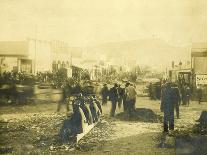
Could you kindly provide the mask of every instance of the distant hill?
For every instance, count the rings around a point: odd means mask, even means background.
[[[98,55],[95,53],[98,53],[106,55],[107,59],[108,60],[112,60],[118,64],[122,63],[123,61],[122,60],[135,62],[135,60],[136,60],[138,64],[143,65],[156,66],[160,67],[161,66],[165,67],[170,65],[172,61],[178,62],[181,60],[183,61],[190,60],[190,47],[178,47],[170,45],[166,42],[162,40],[158,39],[142,39],[138,40],[123,41],[117,42],[110,42],[98,45],[85,48],[77,47],[71,47],[73,57],[80,57],[84,51],[88,58],[94,58]]]
[[[97,52],[103,53],[107,55],[108,59],[117,59],[117,61],[120,61],[121,57],[127,60],[133,60],[135,59],[142,64],[146,64],[151,65],[149,64],[156,65],[166,65],[170,63],[174,60],[176,61],[185,60],[189,60],[190,58],[190,47],[177,47],[169,45],[168,43],[162,40],[158,39],[144,39],[140,40],[123,41],[119,42],[111,42],[103,44],[93,47],[89,47],[88,52],[89,50],[92,55],[92,53]]]

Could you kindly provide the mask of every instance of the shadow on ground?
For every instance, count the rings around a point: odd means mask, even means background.
[[[166,138],[167,137],[173,137],[175,140],[175,148],[176,154],[181,155],[185,154],[192,155],[196,154],[201,155],[206,155],[207,153],[207,113],[206,111],[203,111],[199,119],[196,124],[193,125],[195,126],[188,128],[183,129],[185,130],[175,130],[174,132],[167,134]]]
[[[160,135],[160,133],[147,133],[145,134],[136,135],[122,138],[121,138],[106,142],[104,145],[105,146],[99,146],[94,153],[92,152],[89,153],[94,154],[105,154],[109,155],[114,154],[124,155],[129,154],[127,155],[144,154],[148,154],[146,155],[155,154],[164,155],[169,154],[169,155],[173,154],[174,155],[175,153],[174,145],[173,142],[169,144],[169,147],[162,148],[156,147],[157,141],[157,137],[161,136]],[[98,149],[98,153],[97,151]]]
[[[156,114],[153,110],[144,108],[137,108],[131,115],[130,117],[127,113],[123,112],[116,115],[116,118],[123,121],[136,121],[145,122],[158,123],[162,121],[162,116]]]
[[[189,136],[185,136],[181,137],[181,136],[176,138],[175,143],[176,150],[176,154],[187,154],[192,155],[197,154],[202,155],[207,154],[207,136],[201,135],[197,136],[196,134],[196,136],[188,135]]]
[[[180,134],[176,136],[176,154],[187,154],[192,155],[197,154],[202,155],[207,154],[207,117],[207,111],[203,111],[200,116],[199,120],[197,122],[190,131],[187,131],[185,132],[189,134]]]

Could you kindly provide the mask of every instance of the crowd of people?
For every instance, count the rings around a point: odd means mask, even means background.
[[[57,87],[61,85],[60,84],[64,79],[65,81],[64,76],[60,75],[62,74],[58,72],[37,72],[37,75],[27,74],[23,72],[6,71],[1,74],[0,75],[0,84],[26,84],[31,85],[35,83],[33,82],[44,83],[51,83],[55,86]]]
[[[29,90],[30,97],[34,91],[34,85],[38,85],[38,88],[44,88],[44,85],[48,85],[49,87],[63,89],[63,96],[66,90],[68,93],[77,94],[81,92],[81,89],[80,82],[76,80],[73,78],[67,78],[67,76],[65,76],[60,72],[39,72],[35,75],[30,74],[26,74],[23,72],[15,72],[11,71],[13,72],[3,72],[0,76],[0,95],[1,99],[7,98],[6,99],[8,103],[12,102],[16,104],[17,96],[27,98],[28,90]],[[26,98],[25,101],[23,102],[26,102]],[[26,88],[28,89],[23,89]]]
[[[0,85],[5,84],[18,84],[27,83],[31,83],[35,80],[35,76],[29,75],[22,72],[2,72],[4,73],[0,74]]]
[[[72,96],[76,98],[72,104],[74,113],[78,109],[77,106],[82,109],[85,114],[88,123],[92,122],[91,121],[86,111],[85,103],[96,103],[92,106],[98,108],[101,113],[102,113],[101,103],[94,94],[98,94],[95,92],[91,82],[89,81],[85,83],[76,80],[72,78],[63,78],[62,73],[39,73],[35,76],[29,76],[23,73],[11,72],[5,72],[0,75],[0,85],[5,84],[21,84],[27,81],[35,81],[41,83],[45,83],[49,82],[51,84],[56,88],[62,88],[62,99],[58,103],[57,111],[60,111],[61,106],[64,104],[66,107],[67,111],[69,111],[69,103]],[[172,83],[167,80],[163,80],[161,85],[161,82],[154,84],[156,85],[150,84],[149,87],[149,91],[150,99],[161,99],[161,111],[164,112],[164,131],[174,130],[174,111],[176,112],[176,116],[179,120],[180,116],[179,107],[181,105],[189,106],[190,104],[191,93],[192,93],[190,86],[186,83],[182,81],[178,81],[178,83]],[[123,107],[123,111],[128,114],[129,118],[135,111],[136,107],[135,108],[137,94],[136,87],[133,83],[127,82],[121,85],[122,84],[115,83],[111,88],[105,83],[101,89],[100,93],[102,101],[102,106],[106,106],[109,100],[111,103],[110,117],[114,117],[116,112],[117,107]],[[200,104],[202,95],[201,89],[198,89],[198,100]],[[94,115],[93,121],[97,121],[97,119]],[[82,87],[85,85],[86,87]],[[9,94],[8,92],[5,93]]]
[[[64,121],[63,126],[60,131],[60,135],[63,140],[67,140],[69,135],[78,134],[83,132],[84,124],[87,123],[87,125],[92,125],[90,124],[95,123],[99,120],[101,113],[102,115],[102,106],[107,106],[109,100],[111,103],[110,117],[114,117],[115,115],[116,109],[117,107],[121,108],[123,105],[123,110],[130,116],[135,110],[136,97],[137,95],[135,88],[135,85],[129,82],[127,82],[123,88],[120,84],[115,83],[110,89],[107,84],[104,84],[100,92],[102,99],[102,104],[99,100],[96,93],[92,92],[86,95],[82,95],[83,89],[81,89],[79,93],[73,95],[72,100],[70,99],[72,95],[67,86],[67,83],[63,89],[63,98],[59,102],[57,110],[58,112],[60,109],[61,105],[65,104],[67,111],[69,111],[69,102],[73,103],[72,104],[73,114]],[[68,129],[70,129],[70,132],[68,132]]]
[[[190,104],[191,92],[192,92],[190,86],[186,83],[182,83],[182,84],[169,82],[168,80],[163,80],[162,83],[157,83],[156,87],[155,91],[158,96],[156,99],[161,99],[161,111],[164,112],[164,118],[163,122],[164,132],[168,132],[169,128],[170,130],[174,130],[174,111],[176,114],[176,118],[179,119],[180,117],[180,105],[182,105],[189,106]],[[104,84],[102,89],[101,91],[102,101],[102,105],[106,105],[107,103],[108,97],[111,102],[111,107],[110,116],[114,118],[117,105],[120,107],[123,105],[123,111],[130,115],[129,116],[135,111],[136,95],[137,95],[135,87],[132,83],[126,82],[125,87],[121,87],[121,86],[115,83],[113,87],[109,89],[107,85],[108,84]],[[152,99],[151,97],[150,95],[150,99]],[[160,91],[159,93],[157,92]],[[200,103],[200,98],[199,101]]]
[[[117,104],[120,109],[123,104],[123,108],[124,112],[126,112],[130,115],[135,111],[136,95],[137,95],[135,87],[135,85],[129,82],[128,81],[125,85],[125,87],[121,87],[121,85],[116,83],[115,83],[113,87],[109,89],[107,85],[108,84],[104,84],[104,85],[101,91],[102,101],[102,105],[106,105],[108,98],[111,102],[111,107],[110,116],[113,117],[115,116],[115,112],[117,107]]]
[[[24,73],[20,72],[2,72],[4,73],[0,74],[0,96],[1,102],[12,103],[26,103],[27,98],[28,96],[32,96],[33,92],[33,89],[30,87],[25,87],[22,85],[33,85],[35,82],[35,77],[32,75],[28,75]]]

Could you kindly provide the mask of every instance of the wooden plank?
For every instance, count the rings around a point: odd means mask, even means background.
[[[77,143],[86,135],[95,127],[98,122],[97,122],[95,123],[94,123],[90,125],[85,125],[85,127],[83,133],[77,135],[77,140],[76,141]]]

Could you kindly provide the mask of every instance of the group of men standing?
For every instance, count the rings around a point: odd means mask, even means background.
[[[104,85],[101,91],[102,99],[102,104],[105,105],[107,104],[108,96],[111,103],[111,107],[110,116],[112,117],[116,116],[115,115],[117,104],[120,109],[123,102],[123,109],[125,113],[126,111],[129,115],[134,111],[135,111],[136,96],[137,94],[135,88],[135,86],[131,83],[127,82],[125,85],[125,86],[123,89],[120,84],[115,83],[113,87],[109,89],[107,85],[108,84],[104,84]]]

